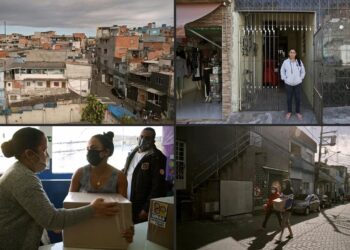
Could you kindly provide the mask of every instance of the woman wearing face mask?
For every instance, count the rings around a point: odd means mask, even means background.
[[[290,219],[294,195],[293,188],[292,190],[290,179],[289,181],[288,179],[283,181],[283,186],[282,184],[283,190],[281,196],[282,199],[285,200],[285,209],[282,213],[282,226],[279,240],[275,243],[280,243],[282,239],[283,234],[285,227],[287,227],[289,231],[290,235],[286,237],[290,239],[293,238],[293,233],[291,229]]]
[[[109,157],[114,153],[114,149],[113,139],[114,135],[112,131],[107,133],[94,135],[88,142],[87,151],[87,160],[89,164],[78,169],[73,176],[70,188],[70,192],[106,193],[118,193],[125,197],[127,196],[127,181],[124,173],[107,163]],[[123,233],[128,242],[132,242],[133,234],[133,228]]]
[[[60,230],[85,220],[95,215],[115,215],[118,211],[117,205],[113,203],[106,203],[101,199],[97,199],[89,205],[74,209],[56,209],[50,202],[43,188],[40,179],[34,174],[45,169],[47,165],[49,158],[47,151],[47,142],[45,134],[41,131],[34,128],[27,127],[19,130],[15,133],[10,141],[5,142],[0,146],[5,157],[16,157],[17,161],[6,171],[0,179],[0,249],[38,249],[44,228],[51,230]]]
[[[280,193],[278,191],[277,187],[272,186],[271,189],[271,194],[269,195],[267,204],[264,205],[266,210],[266,214],[262,226],[263,229],[266,229],[266,225],[268,220],[272,213],[275,213],[277,217],[280,227],[281,225],[281,221],[282,221],[280,212],[277,211],[273,209],[273,200],[274,200],[280,197]]]

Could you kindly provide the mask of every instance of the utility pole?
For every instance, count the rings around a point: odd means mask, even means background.
[[[321,167],[322,149],[323,146],[332,146],[336,145],[336,135],[328,136],[322,136],[325,134],[335,133],[338,131],[331,131],[323,132],[323,126],[321,126],[320,135],[319,149],[318,162],[319,163],[315,164],[315,176],[314,191],[317,195],[318,193],[318,186],[319,172]],[[331,139],[330,140],[330,141],[327,140]]]
[[[318,194],[318,185],[319,173],[321,165],[321,160],[322,152],[321,154],[322,149],[323,135],[323,126],[321,126],[320,137],[319,148],[318,161],[316,165],[315,166],[315,174],[314,189],[314,193]]]

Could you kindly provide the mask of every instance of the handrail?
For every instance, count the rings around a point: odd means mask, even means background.
[[[200,163],[200,167],[203,167],[203,170],[196,175],[193,182],[192,186],[192,190],[197,187],[206,180],[213,174],[221,168],[223,167],[230,161],[236,157],[249,147],[250,143],[250,132],[246,132],[240,137],[232,143],[229,144],[219,151],[215,153],[202,162]]]

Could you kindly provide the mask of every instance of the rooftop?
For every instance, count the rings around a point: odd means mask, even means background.
[[[19,68],[38,69],[62,69],[66,68],[65,62],[36,62],[26,61],[28,62],[20,63],[15,62],[11,64],[11,68]]]

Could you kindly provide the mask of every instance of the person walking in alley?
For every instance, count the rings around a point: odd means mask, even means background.
[[[296,115],[299,120],[302,120],[302,115],[300,110],[301,92],[301,84],[305,76],[305,69],[303,64],[301,60],[297,58],[297,54],[295,49],[291,49],[289,52],[289,58],[284,61],[281,68],[281,78],[285,84],[287,95],[287,106],[288,110],[286,116],[286,120],[290,119],[292,112],[292,108],[293,96],[295,99]]]
[[[279,240],[276,241],[276,243],[280,243],[282,239],[283,234],[285,227],[287,227],[289,231],[290,235],[286,237],[290,239],[293,238],[293,234],[290,223],[290,218],[292,210],[292,206],[294,197],[294,193],[291,184],[290,180],[286,179],[288,180],[284,180],[282,186],[283,188],[281,196],[282,199],[285,200],[285,207],[283,212],[282,213],[282,220],[281,231],[280,235]]]
[[[273,205],[273,200],[274,200],[280,197],[280,193],[278,191],[277,187],[273,186],[271,188],[271,193],[268,198],[268,201],[264,206],[266,210],[265,218],[263,222],[262,227],[264,229],[266,229],[266,225],[268,220],[272,213],[275,213],[277,217],[280,226],[281,228],[281,222],[282,220],[281,215],[279,211],[274,210]]]

